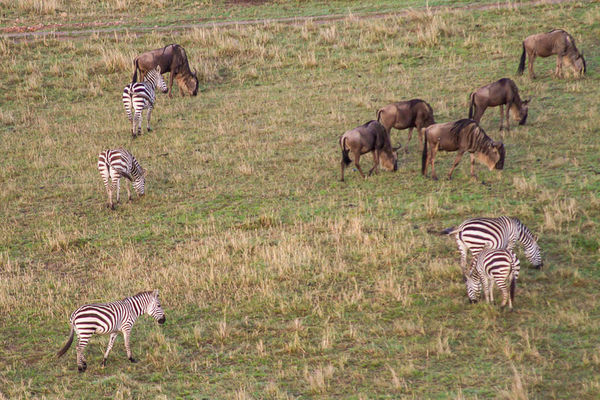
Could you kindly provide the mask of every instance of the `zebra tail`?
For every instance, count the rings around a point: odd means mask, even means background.
[[[134,71],[132,79],[132,84],[137,82],[137,72],[139,67],[138,66],[138,61],[137,57],[134,61]]]
[[[470,102],[468,118],[471,119],[472,119],[474,114],[475,108],[474,100],[475,92],[472,92],[470,96]]]
[[[518,75],[522,75],[525,67],[526,53],[525,46],[523,42],[523,49],[518,68],[517,73]]]
[[[69,338],[67,342],[64,346],[57,354],[57,358],[58,358],[65,354],[66,352],[70,347],[73,341],[74,335],[74,328],[72,324]]]
[[[510,286],[510,295],[511,303],[514,302],[514,298],[516,286],[516,277],[513,275]]]
[[[440,232],[441,235],[449,235],[455,233],[455,227],[451,227],[446,229],[445,229]]]

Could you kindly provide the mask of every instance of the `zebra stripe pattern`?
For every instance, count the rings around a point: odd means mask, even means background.
[[[458,228],[449,228],[443,231],[444,234],[455,235],[456,240],[461,256],[461,266],[464,274],[467,263],[467,253],[469,249],[475,258],[480,250],[485,247],[503,249],[513,250],[517,242],[520,242],[524,247],[526,257],[532,263],[535,268],[541,268],[543,265],[540,249],[534,236],[528,228],[517,218],[502,216],[497,218],[474,218],[466,220]]]
[[[68,341],[65,345],[57,354],[59,358],[68,350],[73,341],[74,333],[78,335],[77,356],[77,363],[79,372],[84,372],[87,367],[83,352],[90,338],[94,333],[101,334],[110,333],[110,339],[101,365],[105,366],[109,353],[119,332],[123,333],[124,341],[128,359],[132,362],[137,362],[132,356],[129,340],[132,327],[139,316],[145,314],[152,316],[159,324],[163,324],[166,319],[159,300],[158,290],[139,293],[123,300],[101,304],[90,304],[82,306],[72,313],[70,320],[71,329]]]
[[[476,302],[479,297],[482,285],[487,303],[493,303],[493,285],[495,282],[502,293],[503,300],[501,306],[502,308],[508,303],[511,310],[518,276],[520,269],[520,263],[517,257],[512,251],[504,249],[493,249],[485,248],[479,252],[477,256],[473,259],[472,266],[465,276],[466,280],[467,295],[471,303]],[[510,294],[506,284],[506,280],[510,282]]]
[[[168,91],[167,86],[160,73],[160,66],[149,71],[146,75],[143,82],[133,83],[133,82],[125,87],[123,92],[122,99],[129,121],[132,123],[132,135],[134,138],[141,133],[142,117],[142,111],[147,108],[147,130],[149,133],[151,129],[150,122],[151,113],[155,102],[155,90],[158,86],[164,94]]]
[[[99,154],[98,163],[98,168],[103,180],[109,198],[108,207],[114,209],[114,205],[112,199],[112,192],[116,187],[116,202],[120,202],[120,178],[124,177],[130,180],[135,190],[139,196],[143,196],[145,192],[145,180],[146,172],[141,166],[133,155],[123,148],[113,150],[109,149],[104,151]],[[131,200],[131,193],[129,187],[126,185],[129,200]]]

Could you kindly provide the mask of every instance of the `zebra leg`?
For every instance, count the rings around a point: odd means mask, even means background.
[[[133,137],[135,138],[137,136],[141,134],[142,116],[142,111],[141,109],[139,110],[135,110],[134,119]]]
[[[113,185],[116,189],[116,202],[117,204],[120,203],[120,177],[117,177],[113,178]],[[114,209],[114,204],[113,207]]]
[[[490,303],[494,304],[494,300],[493,291],[494,283],[492,278],[488,278],[488,286]]]
[[[78,336],[77,355],[77,360],[78,372],[84,372],[87,368],[87,363],[85,362],[84,351],[88,341],[91,334],[87,335],[82,333],[80,336],[78,332]]]
[[[153,108],[152,104],[150,104],[147,111],[147,132],[150,132],[151,130],[150,121],[151,115]]]
[[[130,362],[134,363],[138,362],[132,357],[132,352],[131,352],[129,339],[130,337],[130,330],[125,330],[124,329],[123,334],[127,356]]]
[[[103,368],[106,364],[106,361],[111,350],[113,346],[115,340],[118,334],[118,332],[113,332],[115,333],[112,333],[111,332],[109,341],[102,363]]]
[[[468,249],[465,243],[461,240],[460,240],[458,235],[457,234],[456,239],[461,255],[461,267],[463,275],[464,277],[466,273],[467,261],[467,255]]]
[[[483,288],[485,299],[487,303],[490,303],[489,292],[489,282],[487,277],[482,276],[481,281]]]
[[[130,186],[126,184],[126,188],[128,196],[128,201],[131,201],[131,192],[129,187]],[[131,184],[133,184],[132,182]]]

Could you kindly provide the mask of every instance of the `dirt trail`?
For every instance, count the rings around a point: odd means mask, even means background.
[[[170,31],[174,32],[197,28],[224,27],[246,25],[258,25],[276,23],[293,25],[302,24],[308,21],[319,24],[337,21],[347,18],[349,14],[332,14],[328,15],[301,17],[292,17],[231,21],[220,21],[174,24],[163,26],[154,26],[150,27],[144,26],[122,27],[117,26],[120,22],[106,22],[101,25],[112,25],[108,28],[92,28],[99,23],[89,23],[89,29],[63,31],[57,30],[39,30],[35,31],[3,33],[0,37],[4,39],[9,39],[16,42],[36,40],[46,38],[56,38],[61,39],[85,37],[95,34],[104,35],[126,32],[139,35],[152,32]],[[472,4],[461,6],[437,6],[405,9],[397,12],[390,12],[382,13],[376,12],[370,13],[354,14],[355,18],[368,19],[383,18],[393,16],[397,17],[408,15],[412,12],[428,10],[433,13],[444,11],[507,9],[514,9],[539,5],[578,2],[577,0],[535,0],[519,3],[506,2],[490,4]],[[87,24],[74,24],[74,26],[84,26]],[[31,28],[43,29],[48,27],[36,27]],[[590,0],[583,3],[592,2],[596,0]]]

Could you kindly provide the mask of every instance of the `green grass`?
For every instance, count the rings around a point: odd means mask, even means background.
[[[599,130],[600,5],[571,3],[514,10],[464,11],[431,15],[416,11],[408,17],[364,20],[350,18],[331,24],[278,25],[195,30],[175,35],[162,34],[16,43],[0,42],[1,67],[0,148],[0,398],[509,398],[597,398],[600,393],[598,234],[600,219]],[[507,157],[503,173],[478,167],[479,181],[469,180],[467,159],[457,168],[452,181],[423,179],[415,138],[395,173],[382,172],[365,180],[349,169],[344,183],[339,182],[340,150],[336,140],[343,132],[375,117],[377,108],[393,101],[418,97],[432,104],[438,122],[466,117],[468,94],[475,88],[505,76],[515,79],[524,98],[532,97],[528,123],[505,134]],[[519,250],[522,270],[513,313],[499,311],[498,305],[468,304],[460,274],[459,255],[453,239],[430,234],[473,216],[517,215],[539,238],[545,262],[544,270],[534,270]],[[88,372],[77,374],[73,347],[61,360],[53,356],[67,339],[69,314],[82,303],[116,300],[153,287],[160,290],[168,322],[162,326],[143,316],[133,328],[132,350],[139,363],[130,365],[120,336],[104,369],[100,364],[108,337],[94,337],[87,349]],[[198,67],[201,91],[196,98],[159,96],[152,116],[154,131],[132,141],[119,96],[131,77],[131,60],[137,53],[173,42],[186,47],[192,68]],[[557,27],[567,29],[585,52],[590,73],[582,80],[553,78],[554,58],[536,60],[537,81],[515,76],[523,37]],[[95,164],[102,148],[126,146],[148,171],[146,196],[108,211],[104,189]],[[498,111],[490,108],[481,121],[491,138],[500,139]],[[455,155],[441,153],[436,164],[440,176],[447,172]],[[406,141],[406,132],[392,132],[393,143]],[[371,156],[363,157],[363,166],[370,166]]]

